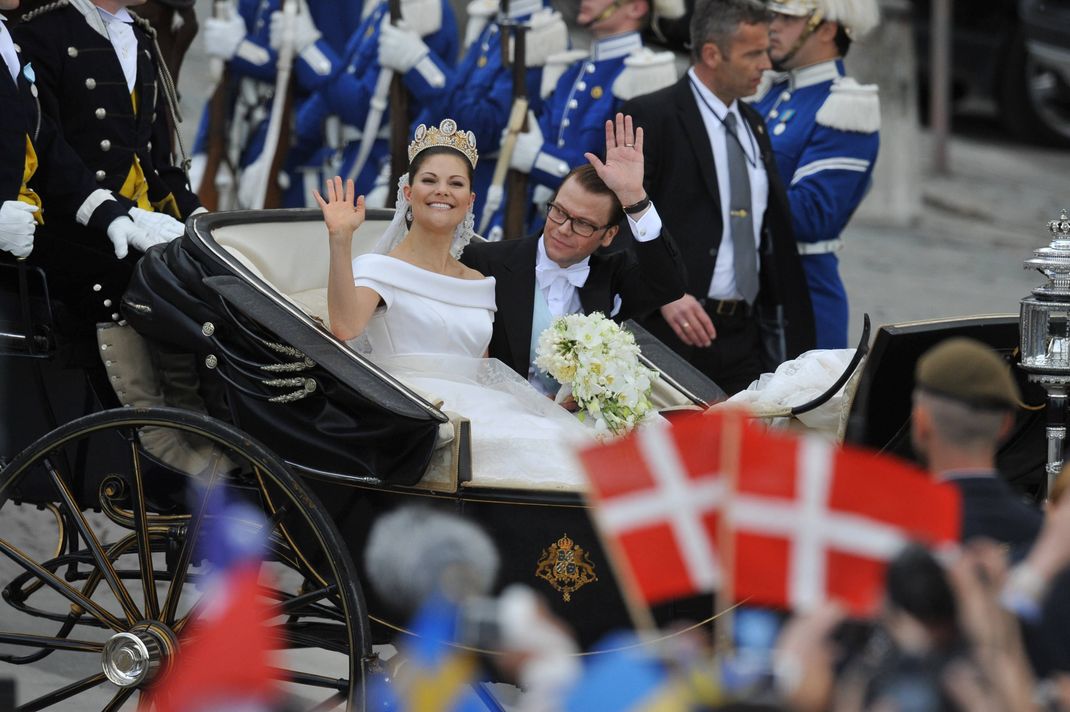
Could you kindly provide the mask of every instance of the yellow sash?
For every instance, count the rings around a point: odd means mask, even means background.
[[[38,211],[34,213],[34,218],[38,224],[43,225],[42,202],[40,198],[32,189],[28,187],[28,183],[35,173],[38,166],[38,159],[29,135],[27,134],[25,144],[24,174],[18,197],[19,201],[38,207]]]
[[[171,192],[159,201],[151,202],[148,195],[149,189],[147,180],[138,158],[135,152],[131,167],[120,190],[120,194],[134,202],[140,208],[147,211],[162,212],[168,213],[177,218],[181,217],[176,202]],[[131,94],[132,107],[136,116],[138,109],[138,101],[137,92],[135,89]]]

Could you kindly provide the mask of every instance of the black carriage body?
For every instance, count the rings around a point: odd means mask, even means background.
[[[321,327],[228,257],[228,253],[211,239],[211,230],[236,222],[246,224],[252,217],[246,213],[207,216],[197,222],[199,230],[163,248],[152,249],[143,258],[123,302],[123,313],[135,328],[162,348],[195,353],[203,365],[202,380],[222,386],[226,396],[213,415],[229,420],[274,449],[283,458],[321,471],[349,473],[376,480],[409,484],[419,479],[428,465],[444,415],[333,338]],[[274,215],[277,222],[302,216]]]
[[[201,375],[225,387],[225,404],[218,416],[231,421],[279,454],[303,478],[339,529],[352,557],[359,562],[375,518],[402,505],[423,505],[459,513],[483,526],[495,542],[502,560],[498,588],[519,582],[540,591],[555,613],[573,627],[584,645],[593,644],[610,631],[632,626],[617,581],[593,527],[582,495],[576,491],[512,490],[472,486],[463,445],[453,466],[458,475],[441,492],[418,482],[431,460],[439,425],[448,421],[441,411],[341,343],[216,242],[212,231],[263,221],[275,224],[320,219],[310,211],[258,211],[198,216],[184,238],[164,248],[153,248],[144,258],[123,303],[124,315],[139,332],[167,348],[191,351],[214,365]],[[713,601],[708,596],[691,608],[669,606],[659,611],[665,619],[708,617]],[[399,628],[406,623],[366,586],[372,618]],[[286,377],[315,380],[314,389],[292,400],[284,397],[296,388],[265,386],[259,382]],[[711,382],[695,382],[692,373],[676,373],[673,382],[686,384],[687,391],[724,396]],[[307,357],[313,365],[288,373],[256,372],[256,365],[297,363]],[[372,211],[371,220],[383,217]]]
[[[417,506],[457,513],[481,525],[494,541],[500,555],[500,570],[496,590],[500,591],[511,584],[523,584],[538,592],[553,614],[571,626],[583,649],[589,649],[613,631],[633,627],[617,578],[595,530],[585,501],[579,494],[467,488],[455,493],[420,492],[405,488],[352,485],[306,477],[307,486],[318,495],[353,553],[363,552],[370,528],[377,517],[401,506]],[[679,600],[655,607],[652,613],[659,624],[708,621],[715,606],[712,595]],[[405,622],[400,613],[376,594],[373,580],[364,590],[377,642],[387,642]],[[362,571],[367,581],[374,577],[374,572]],[[399,540],[398,548],[407,544]]]

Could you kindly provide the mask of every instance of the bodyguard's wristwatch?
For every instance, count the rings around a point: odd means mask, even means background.
[[[623,207],[623,211],[627,214],[634,214],[639,213],[646,209],[652,202],[648,195],[641,200],[631,205]]]

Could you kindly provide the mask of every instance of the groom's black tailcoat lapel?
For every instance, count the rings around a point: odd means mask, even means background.
[[[472,243],[467,246],[461,258],[466,265],[496,279],[495,294],[497,308],[489,350],[490,357],[501,360],[526,379],[528,374],[534,298],[536,257],[539,236],[492,243]]]
[[[643,243],[635,242],[630,249],[594,253],[589,260],[590,271],[584,286],[578,290],[581,306],[586,314],[598,311],[619,321],[641,315],[682,296],[684,292],[684,269],[680,253],[671,237],[664,231],[659,238]],[[497,310],[489,349],[491,357],[500,359],[524,377],[528,377],[535,284],[535,270],[539,236],[492,243],[471,243],[460,258],[468,266],[496,279],[496,298]],[[628,232],[626,221],[622,229]]]

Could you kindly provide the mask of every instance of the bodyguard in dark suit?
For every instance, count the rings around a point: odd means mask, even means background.
[[[542,235],[525,239],[470,244],[460,258],[466,265],[496,279],[496,316],[488,355],[500,359],[545,392],[550,392],[555,384],[544,382],[532,365],[535,342],[554,317],[572,313],[598,311],[618,320],[639,316],[683,295],[683,268],[679,251],[662,226],[661,218],[643,189],[644,158],[642,130],[633,130],[631,118],[618,113],[615,120],[606,122],[607,147],[605,164],[592,154],[585,154],[591,163],[570,172],[549,204],[547,222]],[[612,244],[625,215],[634,242],[633,249],[607,253],[598,249]]]
[[[995,455],[999,443],[1010,430],[1020,397],[1007,363],[988,347],[970,339],[957,338],[944,341],[924,354],[917,363],[911,429],[913,447],[935,477],[953,484],[962,496],[962,540],[986,537],[1011,546],[1012,553],[1023,553],[1039,533],[1042,521],[1039,510],[1023,502],[1000,477],[995,465]]]
[[[764,70],[768,69],[768,12],[750,0],[698,0],[691,22],[693,65],[676,85],[628,101],[623,108],[645,132],[646,191],[664,213],[665,226],[677,240],[688,269],[686,294],[643,322],[645,326],[731,394],[744,388],[763,371],[814,347],[814,328],[810,302],[791,227],[788,205],[761,116],[738,100],[755,92]]]

